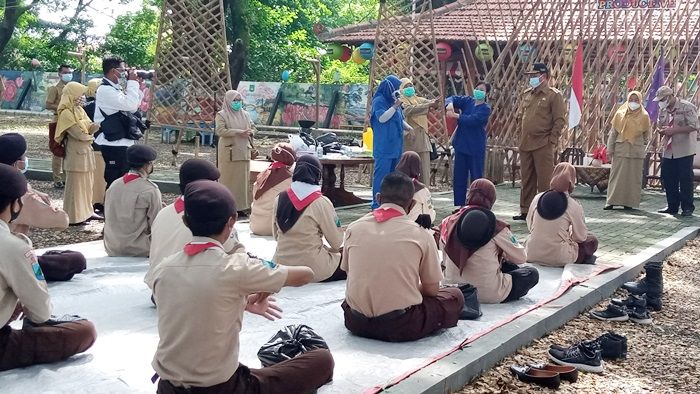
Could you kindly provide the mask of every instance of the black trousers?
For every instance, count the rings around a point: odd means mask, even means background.
[[[510,292],[506,299],[502,302],[507,302],[516,300],[527,294],[539,281],[539,274],[536,268],[527,266],[522,267],[510,262],[504,262],[501,268],[502,272],[511,275],[512,279],[512,287]]]
[[[104,178],[108,189],[112,182],[125,174],[129,169],[127,161],[126,152],[128,147],[120,146],[108,146],[102,145],[101,150],[105,164]]]
[[[680,208],[684,211],[694,211],[693,196],[693,163],[694,155],[684,157],[669,159],[663,157],[661,165],[661,178],[666,194],[668,208],[672,211],[676,211]]]

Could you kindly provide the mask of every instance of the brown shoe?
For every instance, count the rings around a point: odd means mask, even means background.
[[[561,379],[568,381],[572,383],[576,382],[578,377],[578,370],[574,367],[549,364],[541,363],[543,364],[533,364],[527,365],[533,369],[539,370],[555,372],[559,373]]]
[[[510,367],[511,372],[518,377],[519,380],[528,383],[532,383],[553,389],[558,389],[561,382],[560,374],[556,372],[532,368],[525,366],[514,366],[516,365]]]

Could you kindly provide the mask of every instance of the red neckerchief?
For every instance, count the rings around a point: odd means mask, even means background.
[[[380,223],[384,222],[396,217],[402,216],[405,214],[400,211],[394,208],[376,208],[372,213],[376,221]]]
[[[128,173],[123,176],[123,180],[125,184],[126,184],[136,179],[140,178],[140,175],[132,173]]]
[[[277,161],[276,161],[269,165],[270,170],[271,169],[278,169],[282,168],[289,167],[287,164]]]
[[[183,249],[186,255],[193,256],[205,250],[210,248],[219,247],[219,245],[213,242],[196,243],[192,242],[185,245]]]
[[[291,188],[287,189],[287,194],[294,207],[297,211],[301,211],[304,209],[314,201],[319,198],[323,195],[321,191],[317,191],[313,192],[306,197],[302,201],[298,198]]]
[[[179,196],[175,201],[174,204],[175,211],[179,214],[183,212],[185,208],[183,196]]]

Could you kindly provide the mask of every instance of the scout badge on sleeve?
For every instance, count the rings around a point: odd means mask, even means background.
[[[318,349],[328,349],[328,346],[323,338],[314,332],[313,329],[305,325],[289,325],[270,338],[268,342],[260,348],[257,354],[264,368],[286,360],[292,359],[308,351]]]

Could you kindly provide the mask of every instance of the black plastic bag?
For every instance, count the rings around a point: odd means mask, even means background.
[[[305,325],[290,325],[279,331],[264,345],[260,349],[257,354],[259,359],[264,367],[270,366],[286,360],[292,359],[308,351],[318,349],[328,349],[328,346],[323,338],[314,332],[313,329]]]
[[[459,288],[462,292],[465,302],[459,318],[461,320],[472,320],[477,319],[482,316],[480,305],[478,298],[477,288],[469,284],[464,284],[459,286]]]

